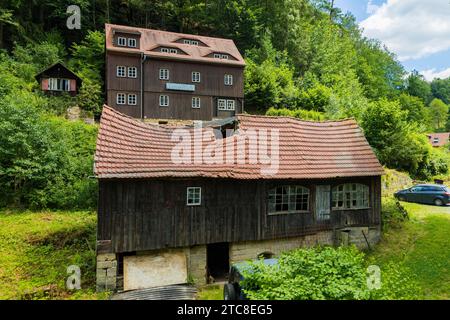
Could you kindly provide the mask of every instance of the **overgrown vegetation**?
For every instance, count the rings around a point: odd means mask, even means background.
[[[89,299],[106,298],[106,294],[95,294],[95,251],[96,229],[96,213],[86,211],[56,212],[43,211],[39,212],[27,212],[7,211],[0,211],[0,299]],[[66,287],[66,280],[69,275],[66,268],[71,265],[78,265],[81,270],[81,290],[70,291]]]
[[[367,285],[367,264],[364,253],[353,247],[316,247],[307,249],[299,249],[284,253],[280,256],[276,265],[270,266],[260,262],[252,262],[249,268],[244,270],[244,279],[242,283],[245,292],[248,298],[256,300],[340,300],[355,299],[360,300],[373,299],[413,299],[417,298],[418,287],[414,279],[410,277],[407,269],[395,264],[386,265],[381,271],[383,277],[381,289],[370,289]]]

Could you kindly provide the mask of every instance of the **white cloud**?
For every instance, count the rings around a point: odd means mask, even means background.
[[[360,25],[364,30],[364,35],[370,38],[375,38],[380,40],[392,51],[397,54],[400,61],[414,60],[428,56],[434,53],[441,52],[450,49],[450,3],[446,0],[387,0],[387,2],[378,7],[366,20],[362,21]],[[370,0],[367,7],[369,11],[369,6],[374,4]]]
[[[424,70],[420,72],[425,78],[426,80],[431,81],[436,78],[445,79],[449,77],[450,77],[450,68],[440,71],[435,71],[437,70],[433,68],[433,69]]]
[[[366,11],[366,13],[370,14],[374,14],[380,7],[380,6],[373,4],[372,0],[369,0],[367,4]]]

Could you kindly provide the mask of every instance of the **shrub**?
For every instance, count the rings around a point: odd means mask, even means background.
[[[382,213],[381,211],[382,217],[383,229],[385,230],[391,228],[396,228],[400,227],[402,222],[408,218],[407,212],[398,201],[392,197],[383,197],[382,200]]]
[[[271,116],[284,116],[293,117],[305,120],[307,120],[322,121],[326,119],[325,115],[323,113],[316,111],[313,110],[295,109],[279,108],[279,109],[271,107],[267,110],[266,115]]]
[[[408,276],[407,270],[393,265],[387,265],[381,272],[381,288],[372,290],[367,288],[367,262],[364,254],[355,247],[320,247],[292,250],[281,255],[276,265],[269,266],[259,261],[249,263],[249,267],[242,271],[244,278],[242,285],[248,298],[254,300],[311,300],[380,299],[404,299],[415,298],[414,293],[418,288],[416,282]]]

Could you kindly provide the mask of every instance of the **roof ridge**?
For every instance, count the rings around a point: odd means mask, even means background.
[[[246,114],[242,113],[237,115],[239,117],[243,116],[243,117],[264,118],[268,118],[287,119],[291,119],[300,122],[321,123],[332,123],[348,121],[350,120],[355,122],[356,123],[357,123],[355,118],[353,117],[346,118],[342,119],[328,120],[322,120],[316,121],[318,120],[303,119],[290,116],[280,116],[264,115],[260,115]]]

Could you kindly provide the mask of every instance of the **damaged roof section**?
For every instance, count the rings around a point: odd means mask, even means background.
[[[95,157],[95,173],[98,178],[191,178],[197,177],[247,179],[308,179],[383,175],[383,169],[356,122],[352,119],[336,121],[314,122],[285,117],[274,117],[250,115],[239,115],[235,118],[222,119],[218,122],[203,123],[200,136],[195,130],[200,128],[190,127],[176,128],[145,123],[122,114],[104,105],[100,126]],[[180,141],[186,137],[191,139],[186,150],[191,152],[181,163],[173,158],[180,146]],[[208,135],[215,128],[229,128],[233,128],[233,134],[224,138]],[[274,165],[269,161],[277,161],[275,170],[267,174],[263,168]],[[246,139],[249,132],[256,132],[257,140]],[[245,141],[245,155],[238,156],[239,151]],[[223,152],[223,161],[219,161],[220,152]],[[259,145],[266,139],[266,147]]]

